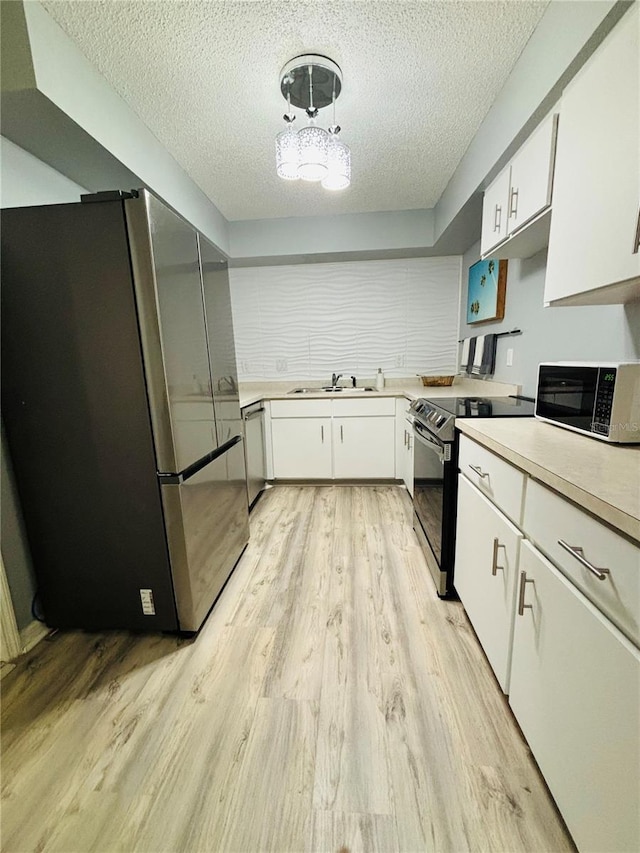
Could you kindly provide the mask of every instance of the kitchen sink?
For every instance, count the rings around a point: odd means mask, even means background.
[[[354,387],[336,386],[327,386],[323,387],[308,387],[296,388],[290,391],[289,394],[305,394],[326,392],[328,393],[347,392],[351,393],[356,392],[370,392],[375,391],[378,389],[369,386],[352,388]]]

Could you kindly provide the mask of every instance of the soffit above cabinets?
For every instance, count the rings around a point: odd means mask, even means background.
[[[227,218],[235,220],[433,208],[547,7],[547,2],[473,2],[449,0],[429,2],[230,2],[121,0],[117,2],[75,2],[67,0],[43,0],[43,6]],[[341,67],[345,83],[336,109],[343,137],[353,152],[353,185],[342,194],[322,192],[312,184],[282,182],[275,174],[274,140],[286,107],[278,86],[279,70],[292,56],[309,51],[330,55]]]

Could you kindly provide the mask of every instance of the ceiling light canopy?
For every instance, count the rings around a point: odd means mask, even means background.
[[[342,89],[342,74],[338,65],[329,58],[314,54],[306,54],[290,60],[283,68],[280,74],[280,89],[288,104],[288,110],[283,117],[287,126],[276,136],[276,167],[278,176],[286,180],[304,180],[310,182],[320,182],[324,188],[332,190],[346,189],[351,183],[351,153],[347,145],[338,139],[341,128],[335,123],[335,102]],[[333,107],[333,124],[326,130],[316,124],[317,111],[330,105]],[[293,127],[295,117],[291,105],[306,110],[308,124],[296,132]]]

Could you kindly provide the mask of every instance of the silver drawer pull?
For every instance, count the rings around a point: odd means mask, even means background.
[[[526,584],[529,583],[534,584],[534,580],[526,578],[526,572],[522,571],[520,573],[520,584],[518,606],[518,615],[523,616],[525,609],[533,609],[532,605],[525,604],[525,600]]]
[[[518,188],[512,188],[511,193],[509,211],[509,218],[517,216],[518,200],[518,194],[519,196]]]
[[[321,425],[321,440],[323,444],[324,442],[324,427],[325,426]]]
[[[498,569],[504,571],[504,566],[497,565],[498,549],[505,546],[500,543],[498,538],[496,537],[493,541],[492,571],[492,575],[496,577]]]
[[[477,473],[480,478],[484,479],[484,478],[489,476],[489,472],[483,472],[481,468],[478,466],[473,465],[469,464],[468,468],[469,467],[476,473]]]
[[[563,540],[558,540],[558,544],[578,560],[583,566],[600,580],[604,581],[610,573],[610,569],[596,567],[585,558],[583,548],[579,546],[570,546]]]

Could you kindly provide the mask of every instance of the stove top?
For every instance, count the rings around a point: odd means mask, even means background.
[[[513,397],[464,397],[436,398],[431,399],[425,398],[428,402],[458,417],[499,417],[522,416],[533,416],[535,408],[534,402]]]
[[[455,437],[454,427],[456,418],[479,417],[483,418],[494,417],[533,417],[535,408],[534,402],[526,399],[506,396],[508,397],[484,397],[418,398],[411,404],[410,409],[416,421],[429,432],[444,442],[452,442]]]

